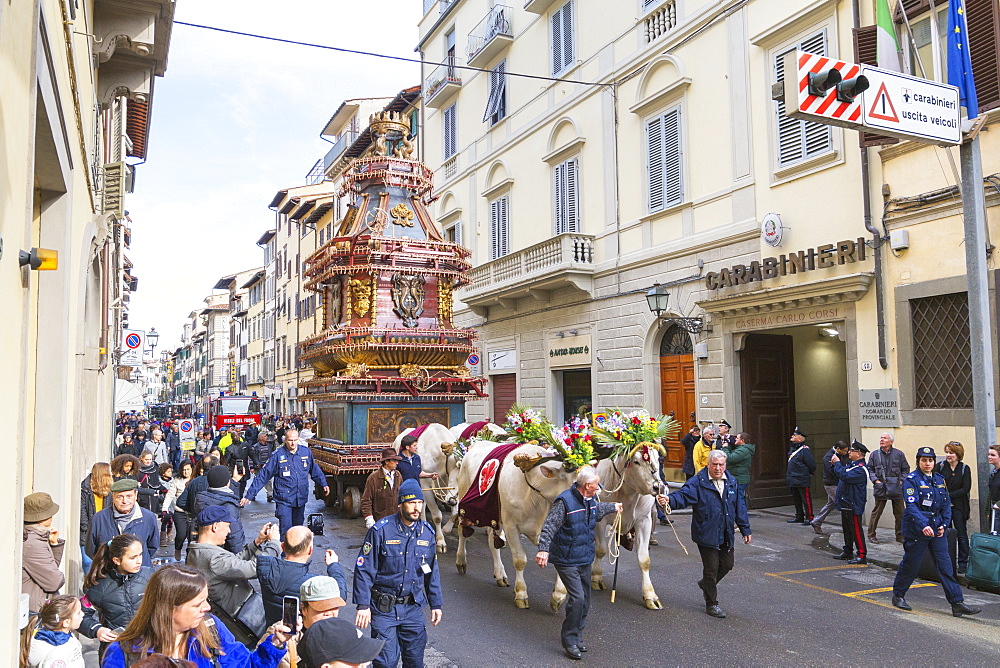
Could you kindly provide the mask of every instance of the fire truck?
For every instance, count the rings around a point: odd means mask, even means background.
[[[256,396],[230,395],[222,394],[211,402],[209,420],[214,430],[235,425],[243,425],[253,423],[257,425],[261,425],[261,400]]]

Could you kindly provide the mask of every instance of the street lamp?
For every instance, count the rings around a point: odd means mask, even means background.
[[[661,322],[667,322],[675,324],[683,330],[693,334],[700,333],[703,328],[703,322],[701,318],[681,317],[666,316],[662,315],[668,309],[669,294],[664,286],[657,283],[646,293],[646,298],[649,309],[657,318]]]
[[[155,327],[152,327],[146,336],[149,346],[151,351],[154,351],[158,344],[159,334],[156,332]]]

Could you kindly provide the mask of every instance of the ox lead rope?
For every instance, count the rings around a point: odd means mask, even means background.
[[[686,547],[680,539],[672,522],[670,522],[669,525],[678,543],[682,548],[687,556],[689,553]],[[668,502],[664,504],[660,504],[664,509],[664,513],[668,515],[672,513]]]
[[[610,599],[611,604],[615,602],[621,539],[622,521],[622,517],[623,513],[617,513],[610,529],[608,544],[609,562],[614,563],[614,572]],[[614,538],[614,543],[611,542]]]

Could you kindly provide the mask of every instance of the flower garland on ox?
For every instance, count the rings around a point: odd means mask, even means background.
[[[667,416],[652,417],[646,410],[642,409],[626,413],[618,409],[609,412],[603,427],[593,427],[594,436],[598,443],[611,449],[610,458],[629,453],[639,445],[654,445],[664,437],[675,437],[680,429],[680,424],[671,417]]]

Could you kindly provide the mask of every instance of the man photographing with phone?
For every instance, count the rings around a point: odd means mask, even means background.
[[[375,523],[369,530],[356,562],[354,577],[353,602],[357,608],[355,624],[362,629],[372,626],[372,637],[385,639],[385,644],[374,662],[375,666],[395,667],[402,656],[404,665],[421,666],[427,641],[426,627],[422,610],[425,604],[430,604],[432,625],[437,625],[442,619],[442,598],[436,554],[435,530],[426,522],[420,519],[424,503],[423,493],[417,480],[403,481],[398,494],[398,512]]]

